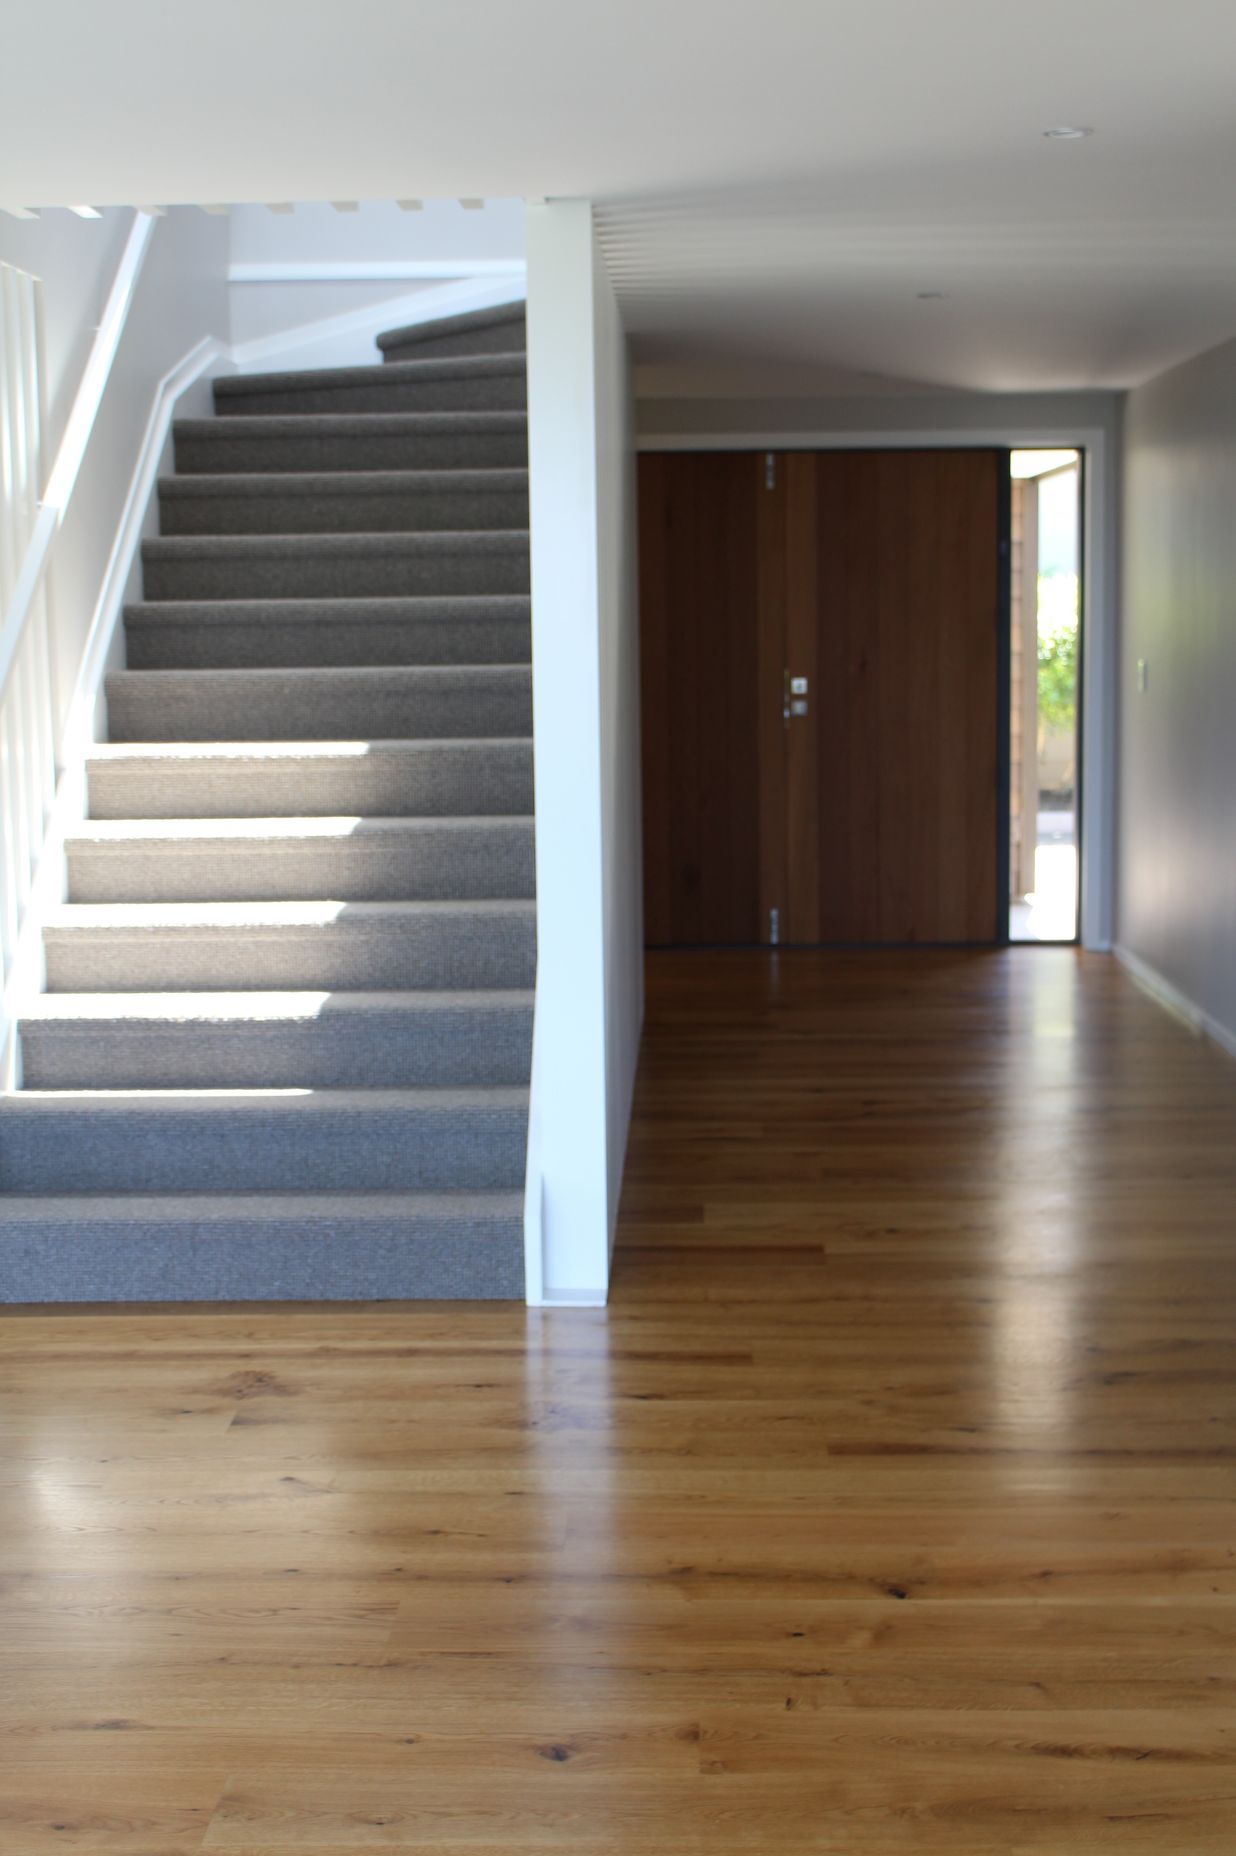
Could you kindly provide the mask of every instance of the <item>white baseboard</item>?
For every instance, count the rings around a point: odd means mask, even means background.
[[[456,275],[448,281],[398,297],[292,327],[233,346],[230,355],[239,372],[265,371],[274,362],[291,369],[376,363],[381,356],[366,349],[378,334],[391,327],[410,326],[444,317],[523,300],[526,293],[526,272],[509,268],[501,274]]]
[[[544,1185],[535,1151],[537,1120],[534,1110],[534,1083],[530,1088],[528,1128],[529,1134],[525,1174],[524,1216],[525,1299],[529,1306],[542,1306],[545,1300],[544,1269]],[[531,1073],[535,1078],[535,1061]],[[533,1040],[535,1049],[535,1023]]]
[[[45,987],[43,925],[48,912],[62,902],[66,893],[65,840],[85,818],[87,806],[85,758],[99,737],[100,703],[104,677],[118,638],[126,593],[140,568],[140,545],[145,532],[156,532],[153,515],[160,466],[179,399],[202,378],[230,369],[230,354],[219,341],[206,337],[159,381],[122,507],[113,545],[103,574],[62,733],[59,757],[61,768],[9,973],[0,996],[0,1092],[20,1087],[20,1053],[13,1030],[23,1009]]]
[[[1170,1012],[1196,1034],[1207,1037],[1218,1045],[1231,1057],[1236,1058],[1236,1034],[1193,1001],[1149,963],[1124,945],[1117,944],[1113,950],[1117,959],[1139,986],[1162,1007]]]

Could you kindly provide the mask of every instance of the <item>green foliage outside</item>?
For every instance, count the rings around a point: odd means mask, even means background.
[[[1040,576],[1038,583],[1038,711],[1041,728],[1051,731],[1071,731],[1075,728],[1078,639],[1078,587],[1075,573]]]

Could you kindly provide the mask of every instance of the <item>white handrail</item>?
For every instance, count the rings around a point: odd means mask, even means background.
[[[44,494],[0,630],[0,702],[3,697],[47,568],[52,542],[62,523],[77,480],[140,275],[156,220],[154,216],[138,211],[129,234]]]
[[[5,317],[4,417],[0,444],[8,557],[0,591],[0,691],[0,1021],[0,1087],[7,1087],[12,1071],[10,998],[23,970],[34,886],[48,867],[48,832],[61,783],[65,712],[48,578],[55,543],[87,453],[134,297],[155,222],[153,216],[138,211],[128,234],[62,439],[41,496],[39,466],[43,377],[37,283],[21,296],[20,327],[14,336],[12,312]],[[14,295],[6,281],[6,301]]]

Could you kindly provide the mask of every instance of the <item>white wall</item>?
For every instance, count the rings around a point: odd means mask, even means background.
[[[455,200],[428,200],[420,211],[404,212],[392,201],[362,202],[355,212],[340,212],[321,202],[299,203],[288,213],[272,213],[264,206],[237,205],[230,212],[230,264],[237,268],[258,264],[297,265],[335,278],[361,266],[369,275],[406,276],[408,264],[424,260],[440,261],[461,274],[482,260],[521,264],[525,254],[523,201],[495,198],[479,209],[465,209]]]
[[[53,546],[49,580],[61,707],[69,700],[159,381],[196,344],[209,336],[226,342],[228,322],[226,287],[227,223],[185,207],[157,220],[130,314],[66,518]],[[44,464],[48,471],[74,399],[133,214],[116,210],[95,221],[51,211],[35,222],[2,222],[0,256],[43,277],[51,406]]]
[[[528,210],[528,296],[534,696],[539,951],[529,1192],[541,1255],[530,1259],[529,1289],[550,1301],[600,1301],[605,1296],[642,1015],[642,889],[639,824],[638,630],[635,596],[635,525],[631,400],[624,338],[613,292],[600,260],[589,205],[563,201]]]
[[[42,279],[44,287],[46,402],[45,459],[48,468],[59,443],[90,349],[94,325],[98,323],[133,215],[120,207],[106,210],[99,219],[85,220],[66,209],[47,209],[36,220],[21,221],[0,214],[0,259]]]
[[[293,369],[374,363],[380,358],[374,346],[374,331],[412,320],[419,308],[415,298],[464,278],[492,280],[493,290],[475,302],[503,300],[502,279],[515,282],[505,295],[522,292],[525,208],[520,200],[489,200],[479,209],[464,209],[457,201],[435,200],[418,211],[403,212],[394,201],[360,203],[356,212],[339,212],[326,203],[299,203],[289,212],[272,213],[266,206],[234,206],[229,217],[230,340],[238,349],[253,348],[253,365]],[[275,339],[300,329],[313,338],[276,352]],[[425,314],[454,313],[446,297],[440,309],[430,306]],[[389,313],[366,317],[366,310],[389,309]]]
[[[1155,379],[1128,396],[1124,457],[1118,943],[1236,1052],[1236,612],[1236,344],[1235,340]],[[1138,659],[1146,664],[1146,688],[1139,689]]]
[[[258,342],[304,325],[355,313],[358,309],[387,304],[397,304],[435,287],[430,281],[381,283],[305,282],[232,284],[229,291],[231,341],[238,346]],[[365,359],[376,362],[380,357],[371,347]]]

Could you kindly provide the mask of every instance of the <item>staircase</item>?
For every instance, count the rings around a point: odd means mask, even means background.
[[[174,476],[160,482],[160,536],[143,547],[144,601],[126,609],[127,669],[108,678],[109,740],[88,761],[89,820],[67,843],[68,901],[46,925],[47,991],[19,1025],[24,1087],[0,1103],[0,1296],[9,1301],[523,1296],[523,1193],[535,954],[524,310],[518,305],[426,324],[380,337],[382,365],[217,381],[214,418],[176,423]]]

